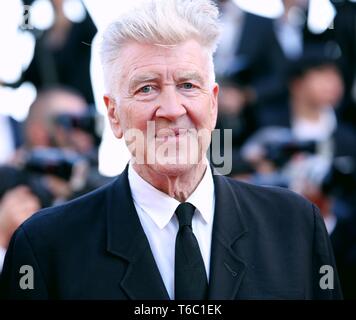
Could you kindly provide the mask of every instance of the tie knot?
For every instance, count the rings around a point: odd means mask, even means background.
[[[184,226],[190,226],[191,228],[192,222],[192,218],[194,214],[195,210],[195,207],[191,204],[187,202],[183,202],[185,203],[181,203],[177,208],[175,212],[177,216],[179,223],[179,228],[183,227]]]

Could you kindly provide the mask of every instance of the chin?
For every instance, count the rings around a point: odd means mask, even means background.
[[[185,174],[197,167],[197,164],[189,164],[169,163],[165,163],[159,164],[161,163],[155,163],[157,164],[150,165],[151,169],[156,172],[162,175],[171,176],[180,176]]]

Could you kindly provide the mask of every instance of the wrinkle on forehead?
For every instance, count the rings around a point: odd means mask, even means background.
[[[182,70],[172,71],[167,68],[165,78],[163,78],[163,74],[159,72],[153,72],[147,71],[149,72],[140,73],[131,77],[129,81],[129,88],[134,88],[143,83],[153,82],[157,82],[157,81],[161,82],[165,84],[173,85],[176,83],[174,82],[195,81],[201,85],[205,85],[206,81],[204,79],[203,75],[201,75],[199,71],[195,70]]]
[[[186,53],[192,52],[193,57],[199,50],[204,56],[206,52],[207,54],[207,50],[203,47],[195,40],[191,40],[186,42],[178,44],[171,45],[161,44],[145,44],[134,42],[129,42],[122,50],[122,55],[131,58],[133,57],[132,53],[133,51],[140,56],[139,59],[146,57],[145,52],[149,55],[156,55],[163,56],[172,55],[181,57],[181,53],[182,51]]]
[[[172,45],[167,44],[163,44],[155,43],[157,44],[152,44],[155,46],[164,48],[169,49],[175,48],[177,45],[178,44],[170,44]]]
[[[188,76],[194,73],[200,74],[197,78],[196,74],[193,78],[195,80],[207,80],[202,82],[203,85],[208,81],[209,75],[209,71],[207,67],[208,61],[208,55],[198,42],[192,41],[176,45],[150,44],[129,43],[123,48],[121,58],[117,66],[118,70],[116,83],[120,86],[127,84],[127,81],[132,82],[131,79],[141,72],[141,68],[143,74],[142,79],[146,78],[149,79],[155,73],[159,74],[161,78],[172,79],[173,75],[176,77],[176,73],[181,73],[176,69],[182,69]],[[183,74],[182,77],[187,76]]]

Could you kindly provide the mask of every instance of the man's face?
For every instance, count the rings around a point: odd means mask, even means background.
[[[343,92],[343,84],[339,73],[335,67],[327,65],[317,68],[311,70],[305,74],[302,80],[302,86],[303,94],[308,97],[311,103],[320,108],[332,106],[336,106],[340,100],[342,96]]]
[[[209,83],[209,62],[207,53],[196,41],[191,40],[175,46],[167,46],[140,44],[135,42],[129,43],[121,52],[118,71],[119,75],[114,94],[111,98],[105,97],[105,101],[108,107],[108,113],[113,131],[117,138],[124,136],[132,154],[138,163],[143,159],[144,165],[159,173],[171,175],[177,175],[191,168],[200,161],[207,149],[210,142],[210,135],[215,126],[217,114],[217,105],[218,85]],[[145,140],[144,147],[140,146],[137,140],[131,138],[137,131],[141,132]]]

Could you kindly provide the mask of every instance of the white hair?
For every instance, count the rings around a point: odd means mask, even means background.
[[[207,50],[209,61],[209,78],[210,83],[215,83],[215,77],[213,59],[213,54],[216,49],[218,40],[220,33],[220,26],[218,20],[219,15],[218,8],[212,0],[147,0],[123,15],[117,20],[111,23],[104,33],[101,48],[101,59],[104,73],[106,88],[109,92],[113,92],[112,88],[117,72],[114,67],[119,57],[121,48],[130,41],[135,41],[140,43],[158,45],[175,45],[193,39],[197,41],[203,48]]]

